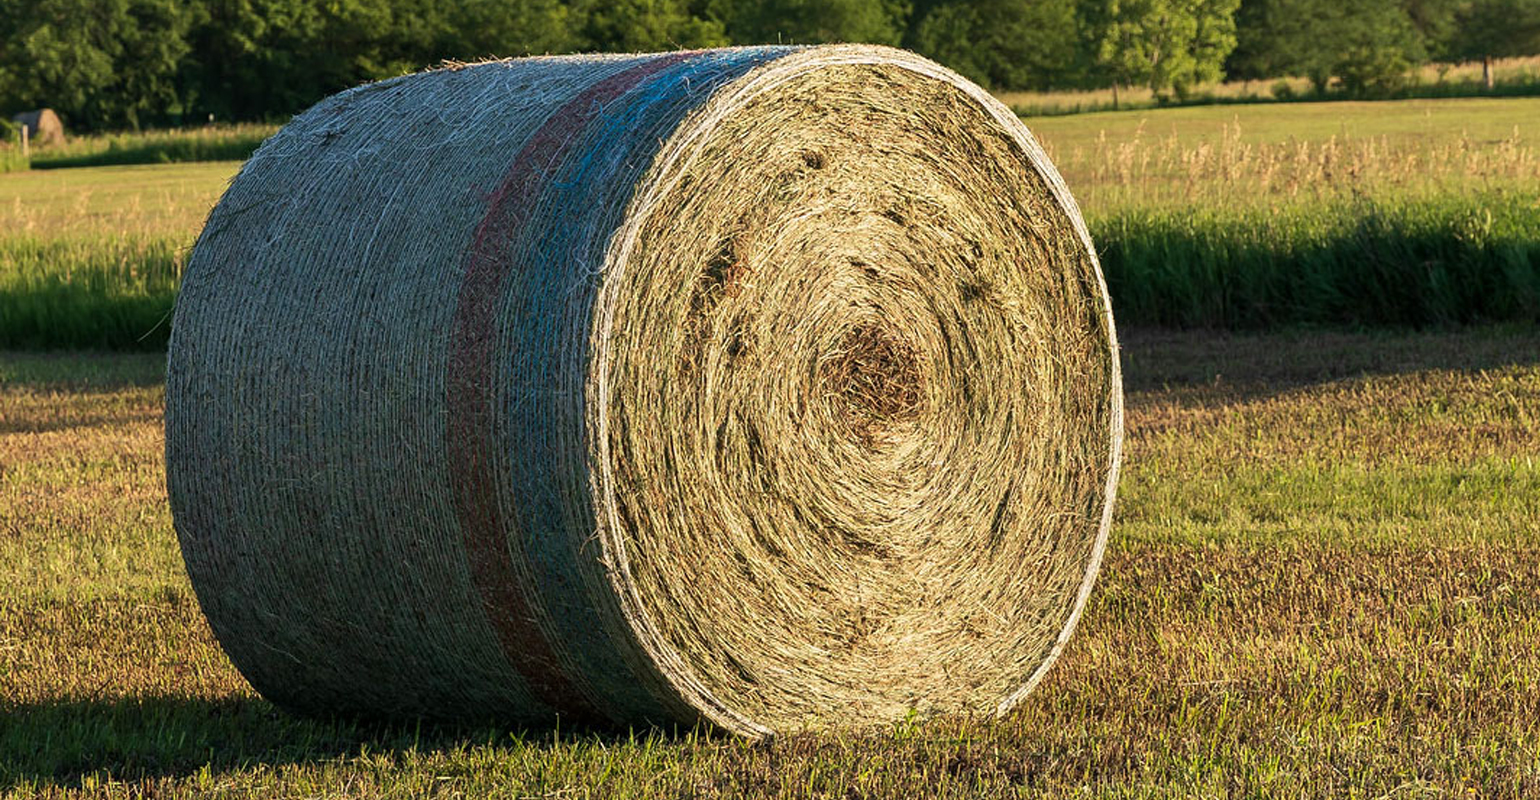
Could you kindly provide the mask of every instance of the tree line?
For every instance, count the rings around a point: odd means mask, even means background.
[[[934,58],[990,88],[1039,90],[1141,85],[1180,97],[1199,84],[1221,79],[1307,75],[1320,87],[1367,93],[1391,87],[1412,66],[1424,62],[1540,53],[1540,0],[0,0],[0,111],[52,106],[76,129],[135,128],[207,120],[238,121],[282,119],[340,88],[424,68],[446,59],[590,51],[647,51],[757,43],[867,42],[903,46]]]

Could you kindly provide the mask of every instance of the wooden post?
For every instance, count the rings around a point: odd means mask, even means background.
[[[21,152],[24,159],[29,158],[29,135],[30,125],[23,124],[21,126]]]
[[[1483,57],[1483,81],[1485,89],[1490,92],[1494,89],[1495,81],[1492,66],[1492,58],[1489,54]]]

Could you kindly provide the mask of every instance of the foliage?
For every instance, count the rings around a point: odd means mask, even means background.
[[[1484,65],[1478,61],[1461,63],[1435,62],[1413,69],[1399,80],[1397,86],[1368,96],[1350,94],[1337,82],[1325,92],[1317,92],[1307,78],[1294,77],[1265,81],[1228,80],[1222,83],[1205,85],[1180,98],[1156,94],[1146,87],[1126,87],[1120,90],[1075,88],[1044,91],[996,91],[997,95],[1024,118],[1067,115],[1122,109],[1128,110],[1167,107],[1293,103],[1317,103],[1325,101],[1540,97],[1540,56],[1494,58],[1488,65],[1494,82],[1489,88],[1485,83]],[[1292,113],[1310,113],[1296,107]]]
[[[907,0],[716,0],[711,7],[713,13],[726,22],[727,30],[736,43],[760,43],[812,44],[834,42],[861,42],[896,45],[900,43],[910,10]]]
[[[1108,3],[1097,38],[1097,60],[1115,84],[1148,86],[1157,92],[1169,88],[1182,97],[1193,84],[1218,80],[1223,74],[1221,67],[1225,58],[1236,45],[1234,16],[1239,0],[1113,0]]]
[[[140,124],[157,118],[180,101],[174,78],[182,59],[188,54],[187,35],[194,17],[175,0],[5,0],[0,9],[0,72],[8,76],[9,98],[0,93],[0,104],[25,108],[52,107],[67,111],[73,119],[101,126],[138,128]]]
[[[583,29],[584,42],[604,42],[603,49],[625,52],[643,52],[687,48],[721,46],[729,43],[722,23],[718,20],[702,18],[694,14],[682,0],[595,0],[589,8],[578,7],[587,22]]]
[[[1540,0],[1472,0],[1461,5],[1455,17],[1454,33],[1448,40],[1444,49],[1448,56],[1456,58],[1489,58],[1540,53]]]
[[[1340,80],[1345,90],[1354,94],[1384,93],[1397,87],[1412,64],[1425,59],[1425,52],[1410,18],[1404,8],[1378,0],[1312,0],[1314,5],[1303,29],[1303,37],[1295,43],[1303,73],[1309,76],[1318,91],[1324,91],[1333,76]]]
[[[1225,64],[1231,78],[1262,79],[1287,75],[1309,75],[1320,94],[1336,79],[1345,93],[1388,97],[1403,88],[1408,69],[1433,58],[1451,61],[1540,54],[1540,0],[1247,0],[1243,0],[1236,15],[1238,45]]]
[[[280,121],[335,90],[452,60],[583,51],[649,51],[731,44],[861,42],[901,45],[929,56],[996,90],[1143,86],[1180,99],[1227,74],[1247,80],[1309,74],[1318,86],[1351,94],[1387,96],[1402,90],[1405,72],[1432,57],[1462,59],[1540,53],[1540,0],[907,0],[252,0],[0,0],[0,110],[54,107],[76,131],[227,121]]]
[[[932,5],[918,22],[910,42],[914,48],[946,64],[963,75],[987,87],[1052,86],[1065,85],[1077,76],[1072,66],[1080,56],[1077,40],[1079,25],[1073,4],[1038,2],[1034,0],[951,0]]]

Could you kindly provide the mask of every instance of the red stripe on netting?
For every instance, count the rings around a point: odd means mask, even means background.
[[[556,111],[525,145],[492,197],[470,245],[453,321],[448,353],[447,396],[447,451],[456,516],[463,533],[471,577],[509,663],[523,676],[538,698],[556,710],[582,718],[603,718],[567,676],[537,617],[539,605],[529,595],[536,590],[519,576],[530,568],[516,569],[515,559],[526,558],[521,541],[510,541],[509,526],[499,509],[492,448],[495,321],[498,301],[507,277],[519,265],[512,263],[519,237],[550,174],[563,161],[574,138],[603,112],[603,107],[650,76],[692,55],[680,53],[654,59],[615,74],[589,87]]]

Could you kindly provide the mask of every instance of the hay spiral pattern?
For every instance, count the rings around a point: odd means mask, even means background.
[[[280,130],[243,168],[211,216],[189,262],[173,326],[167,393],[168,490],[189,574],[213,629],[236,666],[269,699],[302,712],[633,724],[702,722],[752,737],[807,726],[871,724],[919,712],[1005,712],[1031,689],[1064,646],[1089,592],[1107,535],[1121,439],[1121,392],[1110,306],[1082,220],[1060,178],[1020,122],[976,86],[917,56],[883,47],[747,48],[654,55],[520,59],[444,69],[360,87],[327,99]]]

